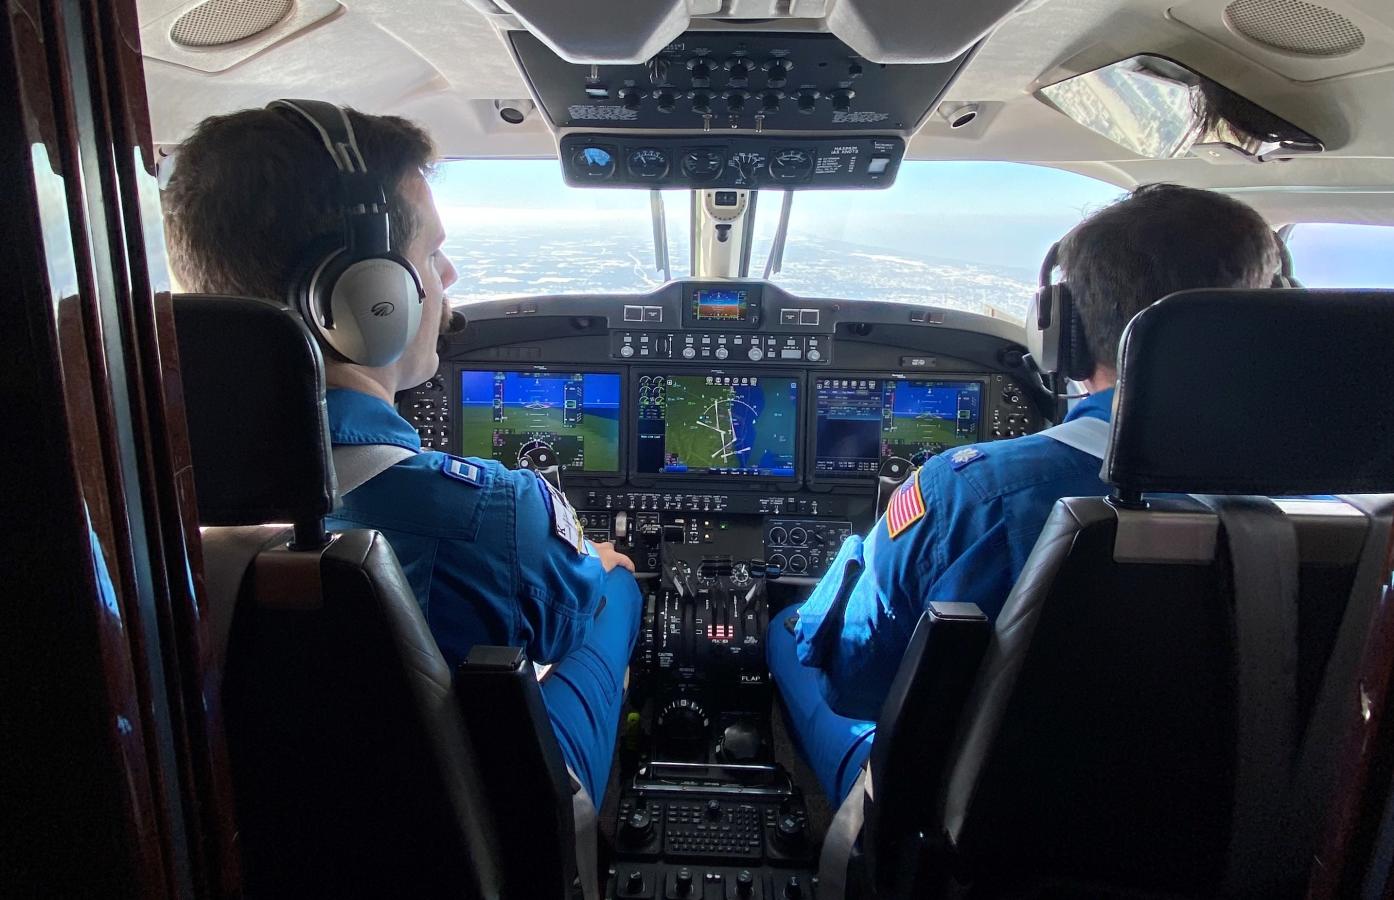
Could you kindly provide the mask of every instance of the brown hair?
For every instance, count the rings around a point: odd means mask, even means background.
[[[291,281],[317,244],[326,244],[341,233],[337,172],[325,148],[308,127],[283,111],[252,109],[204,119],[177,151],[174,170],[162,197],[170,266],[183,291],[244,295],[284,301],[291,288]],[[413,207],[402,194],[404,181],[414,173],[426,173],[435,155],[431,140],[419,126],[398,117],[367,115],[348,108],[347,112],[368,170],[381,180],[390,204],[391,246],[403,254],[421,228]]]
[[[1138,312],[1170,293],[1193,288],[1257,288],[1270,286],[1280,263],[1277,239],[1269,225],[1254,209],[1231,197],[1216,192],[1163,183],[1139,186],[1123,199],[1087,218],[1060,241],[1059,264],[1069,286],[1092,356],[1100,365],[1114,366],[1123,329]]]

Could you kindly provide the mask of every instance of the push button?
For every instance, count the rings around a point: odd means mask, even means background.
[[[797,324],[799,320],[800,314],[804,311],[796,309],[781,309],[780,316],[780,324]]]
[[[639,322],[644,320],[644,308],[637,305],[625,305],[623,308],[623,320],[627,322]]]
[[[804,325],[818,325],[820,322],[820,311],[816,309],[804,309],[799,311],[799,324]]]

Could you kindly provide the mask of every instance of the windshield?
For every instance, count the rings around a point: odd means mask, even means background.
[[[1115,186],[1072,173],[1015,163],[910,161],[902,164],[895,186],[883,191],[806,191],[794,196],[782,271],[771,277],[786,290],[806,296],[924,303],[1022,320],[1035,285],[1038,268],[1049,246],[1088,213],[1116,199],[1123,192]],[[555,160],[462,160],[442,163],[432,186],[448,233],[446,248],[461,276],[451,292],[454,303],[531,294],[644,292],[665,280],[655,267],[649,195],[644,191],[571,188],[565,185]],[[689,275],[689,191],[663,191],[672,277]],[[758,196],[751,276],[762,276],[779,216],[781,193],[766,191]]]

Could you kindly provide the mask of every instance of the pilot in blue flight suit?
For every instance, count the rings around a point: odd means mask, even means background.
[[[1056,501],[1065,496],[1102,496],[1108,489],[1099,477],[1104,430],[1083,420],[1110,420],[1116,374],[1112,365],[1125,324],[1142,308],[1172,292],[1196,287],[1268,287],[1278,267],[1278,251],[1270,228],[1254,210],[1224,195],[1171,185],[1147,185],[1084,221],[1058,244],[1058,258],[1086,347],[1063,354],[1060,370],[1081,381],[1090,395],[1072,408],[1062,426],[1035,435],[957,448],[928,459],[897,491],[867,536],[848,539],[807,601],[771,617],[766,655],[801,749],[833,804],[847,797],[871,752],[875,723],[915,627],[928,602],[971,601],[996,620]],[[1049,284],[1056,250],[1042,271],[1042,285]],[[1100,438],[1096,443],[1079,438],[1091,430]]]
[[[588,542],[566,497],[529,470],[512,471],[496,462],[422,451],[417,431],[391,405],[396,392],[428,381],[438,368],[437,339],[451,314],[443,294],[457,275],[441,248],[446,234],[423,173],[433,157],[430,139],[406,120],[347,112],[323,102],[295,100],[205,120],[182,146],[163,198],[172,271],[185,291],[286,298],[299,310],[324,351],[327,415],[343,497],[328,523],[331,528],[364,527],[382,531],[398,558],[445,658],[453,667],[477,644],[523,646],[532,662],[555,663],[540,688],[565,761],[599,806],[610,770],[629,660],[638,630],[642,603],[630,561],[608,545]],[[347,462],[364,449],[375,464],[361,467],[361,487],[346,478]]]

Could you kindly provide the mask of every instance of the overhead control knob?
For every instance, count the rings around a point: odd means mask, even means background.
[[[693,87],[702,87],[708,85],[711,75],[711,69],[710,60],[705,57],[694,57],[687,62],[687,67],[689,71]]]
[[[743,85],[749,77],[751,67],[748,59],[740,57],[732,57],[726,61],[725,66],[727,70],[729,80],[732,85]]]
[[[830,96],[832,100],[833,108],[835,112],[846,112],[850,110],[851,100],[856,95],[854,91],[847,89],[841,89],[833,92]]]
[[[716,358],[725,360],[728,356],[729,352],[726,347],[718,347],[715,351]]]
[[[816,107],[816,102],[820,96],[820,91],[809,89],[798,92],[797,105],[798,112],[805,114],[810,114],[814,112]]]
[[[726,92],[724,96],[727,104],[728,110],[732,113],[739,113],[743,111],[750,94],[743,90],[732,90]]]
[[[694,347],[690,346],[685,346],[682,351],[683,358],[688,359],[693,359],[696,355],[696,351]]]
[[[761,98],[761,108],[763,113],[768,114],[777,113],[780,107],[780,102],[784,96],[783,92],[774,90],[764,92]]]
[[[670,90],[659,90],[654,92],[658,111],[662,113],[673,113],[676,103],[676,95]]]
[[[751,347],[748,352],[748,356],[751,361],[760,361],[764,355],[761,349],[757,347]]]
[[[632,357],[635,351],[633,346],[628,344],[621,346],[619,352],[622,357],[627,358]]]
[[[703,91],[693,91],[688,94],[688,97],[691,101],[691,107],[693,112],[701,115],[707,115],[711,114],[712,110],[711,104],[712,96],[709,92]]]
[[[619,89],[618,96],[623,102],[624,108],[631,111],[636,111],[640,108],[644,94],[640,90],[629,87]]]
[[[787,82],[788,74],[794,64],[788,59],[779,58],[767,61],[763,66],[768,76],[767,82],[770,87],[782,87]]]

